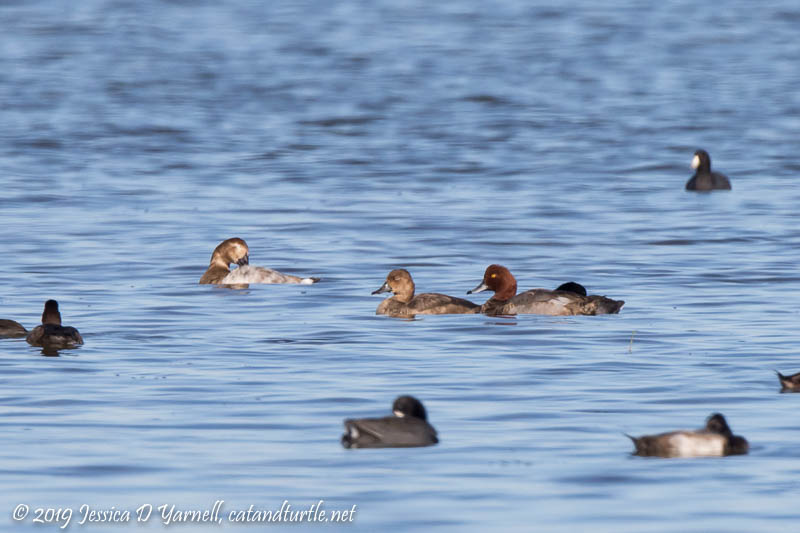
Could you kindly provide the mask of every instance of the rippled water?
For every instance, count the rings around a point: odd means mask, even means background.
[[[800,518],[796,413],[800,395],[780,394],[773,370],[800,372],[797,344],[800,232],[798,175],[800,12],[796,2],[626,3],[569,2],[559,7],[527,2],[191,2],[5,2],[0,9],[0,242],[5,252],[0,317],[36,325],[45,299],[58,298],[65,323],[80,327],[86,346],[47,358],[21,340],[0,340],[1,511],[3,530],[32,525],[10,519],[14,506],[133,509],[145,503],[203,509],[222,499],[226,510],[309,505],[323,499],[326,510],[357,508],[354,522],[324,530],[717,531],[791,530]],[[396,266],[412,271],[419,291],[464,295],[492,262],[508,265],[524,289],[580,280],[589,290],[627,301],[619,316],[489,318],[482,316],[424,316],[413,322],[373,316],[381,297],[369,295]],[[442,443],[426,449],[345,450],[337,443],[345,416],[382,416],[401,392],[422,398]],[[639,434],[700,425],[715,410],[752,443],[750,455],[716,460],[656,460],[633,457],[624,432]],[[249,241],[252,263],[324,279],[315,286],[255,286],[238,291],[196,285],[216,243],[234,235]],[[710,151],[714,167],[732,177],[731,193],[685,193],[691,155],[698,146]]]

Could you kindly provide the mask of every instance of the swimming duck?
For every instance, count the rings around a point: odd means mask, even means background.
[[[46,348],[55,349],[71,348],[84,343],[82,337],[76,328],[61,325],[61,316],[59,310],[57,301],[53,300],[49,300],[45,302],[41,325],[37,326],[27,335],[26,340],[29,344]]]
[[[694,153],[691,165],[696,171],[686,184],[686,190],[702,191],[719,190],[731,190],[731,185],[729,179],[724,175],[718,172],[711,172],[711,162],[709,154],[705,150],[699,149]]]
[[[634,455],[645,456],[654,456],[670,458],[679,457],[702,457],[736,455],[748,453],[749,444],[743,437],[734,435],[722,414],[714,413],[707,419],[705,427],[699,430],[681,430],[649,436],[634,437],[627,435],[633,442],[636,449]]]
[[[7,319],[0,319],[0,338],[14,338],[26,336],[28,332],[22,325],[15,321]]]
[[[404,269],[395,269],[389,273],[383,285],[371,294],[377,294],[391,291],[394,295],[385,299],[377,306],[376,314],[400,317],[413,316],[417,314],[462,314],[477,313],[479,308],[477,304],[464,299],[436,293],[427,293],[415,295],[415,285],[409,272]]]
[[[466,293],[470,294],[490,290],[496,293],[481,306],[480,312],[490,315],[540,314],[561,316],[570,315],[584,315],[617,314],[624,304],[624,301],[619,301],[596,295],[586,296],[580,293],[581,286],[573,282],[567,283],[569,291],[561,288],[554,291],[546,289],[531,289],[516,296],[517,284],[516,279],[506,267],[494,264],[486,268],[482,283]]]
[[[262,267],[249,266],[249,249],[245,241],[240,238],[230,238],[219,244],[213,251],[208,269],[200,279],[199,284],[212,284],[237,285],[253,283],[260,284],[311,284],[317,282],[319,278],[303,278],[278,272],[274,270]],[[229,265],[234,263],[240,266],[233,271],[230,270]]]
[[[786,376],[776,371],[779,380],[782,386],[782,392],[788,391],[793,392],[800,392],[800,372],[792,375]]]
[[[427,415],[424,407],[419,400],[411,396],[400,396],[394,402],[392,407],[393,415],[381,418],[361,419],[348,419],[344,421],[345,431],[341,439],[342,445],[346,448],[418,447],[432,445],[438,443],[437,432],[427,421]]]

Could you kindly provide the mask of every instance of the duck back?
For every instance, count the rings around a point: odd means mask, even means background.
[[[7,319],[0,319],[0,338],[16,338],[25,336],[29,333],[22,325],[15,321]]]

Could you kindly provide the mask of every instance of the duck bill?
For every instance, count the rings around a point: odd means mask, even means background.
[[[375,295],[380,293],[391,292],[391,288],[390,288],[387,280],[381,287],[371,293],[371,294]]]
[[[240,266],[248,265],[249,263],[249,254],[247,254],[235,262],[237,263],[236,264]]]
[[[467,291],[467,295],[468,294],[478,293],[486,290],[490,288],[483,282],[481,282],[478,286],[471,290]]]

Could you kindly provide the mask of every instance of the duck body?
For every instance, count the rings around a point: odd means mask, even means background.
[[[199,284],[235,285],[240,286],[251,283],[258,284],[311,284],[317,282],[320,278],[303,278],[278,272],[269,268],[249,266],[249,248],[244,240],[240,238],[230,238],[219,244],[212,253],[208,269],[199,280]],[[230,264],[236,264],[240,267],[231,271]]]
[[[348,419],[344,421],[345,431],[341,439],[342,445],[347,448],[421,447],[438,443],[437,431],[427,421],[427,414],[421,402],[412,396],[400,396],[393,402],[393,415],[380,418]]]
[[[0,319],[0,338],[15,338],[24,337],[29,333],[22,325],[15,321],[7,319]]]
[[[780,373],[776,371],[777,375],[782,387],[782,392],[800,392],[800,372],[787,376]]]
[[[248,265],[243,265],[231,271],[222,279],[221,284],[240,284],[244,283],[265,284],[302,284],[306,285],[316,283],[320,278],[303,278],[296,276],[282,273],[272,269]]]
[[[572,281],[559,287],[563,290],[532,289],[516,295],[517,285],[516,279],[506,267],[499,265],[491,265],[486,269],[482,283],[472,290],[468,294],[491,290],[496,293],[480,307],[480,312],[489,315],[539,314],[557,316],[584,315],[617,314],[624,304],[622,300],[613,300],[604,296],[592,295],[586,297],[584,287]]]
[[[481,313],[495,315],[535,314],[557,316],[586,315],[617,314],[623,305],[624,301],[616,301],[603,296],[583,296],[574,292],[543,289],[531,289],[515,296],[509,300],[504,301],[491,298],[481,306]]]
[[[692,162],[692,166],[696,171],[694,175],[689,179],[685,186],[686,190],[697,191],[726,190],[731,190],[732,188],[728,177],[721,173],[711,171],[711,162],[709,154],[704,150],[697,150],[694,155]]]
[[[84,344],[82,337],[76,328],[68,326],[63,326],[52,324],[42,324],[34,328],[26,337],[26,341],[33,346],[37,346],[58,349],[70,348]]]
[[[697,430],[680,430],[648,436],[634,437],[627,435],[633,441],[635,448],[634,455],[662,457],[666,458],[711,457],[746,454],[749,450],[749,443],[742,437],[733,435],[723,415],[716,413],[709,417],[704,428]]]
[[[478,305],[465,299],[459,298],[437,293],[424,293],[415,295],[415,285],[411,276],[405,269],[395,269],[389,273],[383,285],[371,294],[377,294],[391,291],[394,295],[382,301],[377,308],[376,314],[398,317],[409,317],[419,314],[472,314],[477,313],[479,309]]]
[[[26,340],[30,345],[53,349],[62,349],[71,348],[84,344],[83,338],[76,328],[68,326],[61,326],[61,316],[58,307],[58,303],[54,300],[48,300],[45,304],[44,311],[42,317],[42,324],[35,327],[27,335]]]

